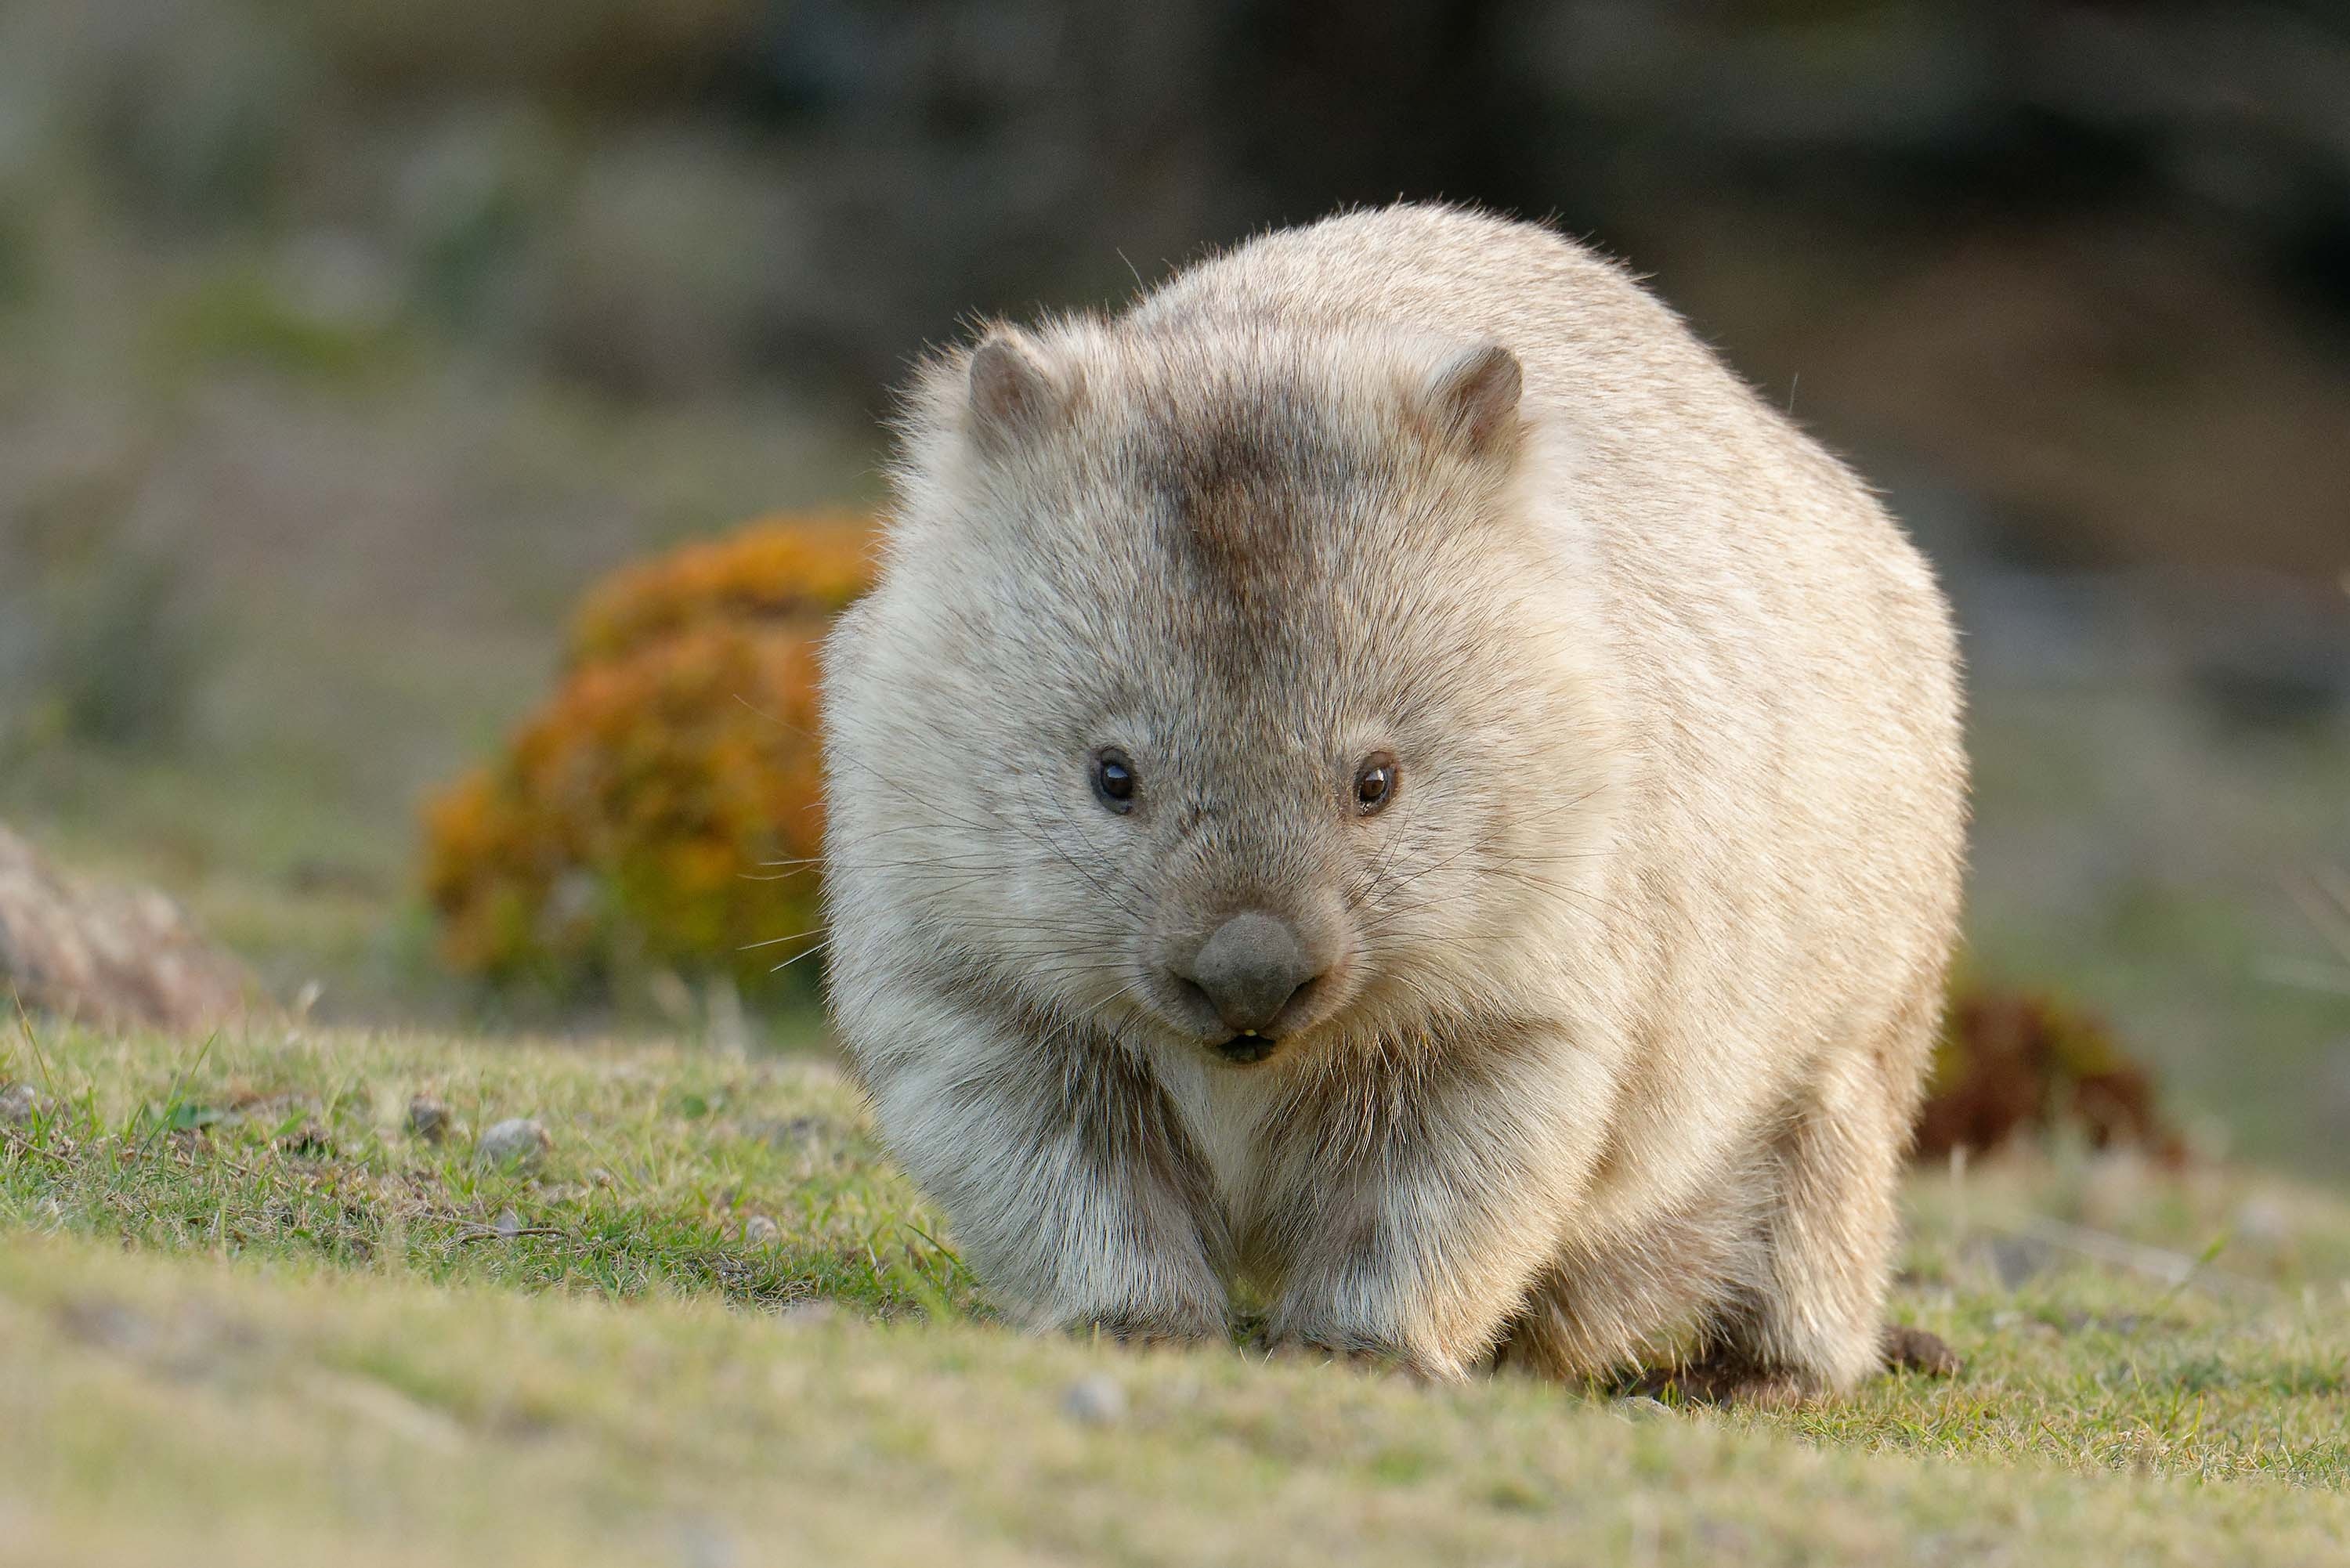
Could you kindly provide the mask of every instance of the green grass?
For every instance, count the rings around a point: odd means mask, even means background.
[[[2238,1171],[2168,1174],[2081,1153],[1918,1179],[1897,1314],[1944,1334],[1970,1362],[1959,1379],[1884,1378],[1850,1401],[1783,1412],[1670,1410],[1504,1377],[1447,1389],[1229,1348],[1148,1353],[1014,1332],[991,1319],[936,1212],[887,1164],[841,1075],[821,1054],[745,1060],[684,1047],[579,1047],[332,1031],[177,1041],[50,1029],[13,1042],[0,1075],[35,1085],[41,1107],[0,1143],[0,1560],[36,1562],[1290,1562],[2329,1561],[2350,1553],[2350,1203]],[[474,1138],[511,1116],[536,1116],[555,1141],[535,1170],[485,1168]],[[437,1145],[405,1126],[416,1094],[438,1096],[454,1124]],[[2135,1267],[2092,1261],[2128,1243]]]
[[[971,1295],[945,1253],[920,1234],[941,1224],[873,1146],[852,1091],[831,1066],[815,1059],[751,1064],[708,1053],[600,1051],[556,1046],[484,1049],[447,1040],[328,1033],[191,1045],[113,1040],[86,1033],[19,1043],[15,1071],[44,1095],[44,1106],[19,1133],[0,1193],[0,1220],[121,1239],[140,1251],[269,1260],[328,1269],[392,1270],[427,1281],[633,1298],[650,1293],[702,1294],[767,1308],[817,1295],[884,1316]],[[555,1140],[550,1154],[530,1171],[497,1168],[477,1159],[476,1136],[517,1115],[536,1118]],[[452,1120],[438,1145],[408,1131],[408,1107],[418,1094],[439,1099]],[[746,1247],[742,1232],[755,1214],[776,1224],[775,1242]]]

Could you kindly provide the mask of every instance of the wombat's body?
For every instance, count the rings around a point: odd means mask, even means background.
[[[846,618],[827,651],[828,890],[837,1015],[890,1147],[947,1210],[968,1259],[1000,1298],[1030,1317],[1148,1334],[1222,1335],[1235,1286],[1261,1302],[1274,1337],[1395,1355],[1440,1376],[1500,1357],[1580,1378],[1699,1349],[1711,1373],[1793,1392],[1841,1388],[1876,1365],[1899,1163],[1928,1061],[1959,904],[1965,792],[1953,634],[1928,568],[1859,483],[1746,388],[1622,272],[1546,231],[1450,210],[1399,207],[1271,235],[1182,275],[1123,317],[1007,332],[932,363],[915,391],[880,587]]]

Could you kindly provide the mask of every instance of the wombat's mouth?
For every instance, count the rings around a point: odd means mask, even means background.
[[[1274,1038],[1251,1031],[1235,1034],[1214,1044],[1213,1049],[1228,1062],[1244,1065],[1260,1063],[1272,1054],[1277,1043]]]

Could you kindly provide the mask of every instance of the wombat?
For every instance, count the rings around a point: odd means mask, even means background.
[[[1268,234],[1182,273],[1119,316],[999,327],[924,365],[909,394],[877,588],[844,617],[826,649],[827,885],[836,1019],[889,1147],[939,1204],[979,1277],[1020,1318],[1147,1338],[1222,1337],[1247,1310],[1273,1341],[1393,1360],[1440,1379],[1504,1362],[1580,1381],[1678,1365],[1691,1387],[1793,1397],[1845,1389],[1878,1364],[1898,1171],[1928,1063],[1960,904],[1966,793],[1953,629],[1929,569],[1861,483],[1727,369],[1624,270],[1544,228],[1446,207],[1402,205]]]

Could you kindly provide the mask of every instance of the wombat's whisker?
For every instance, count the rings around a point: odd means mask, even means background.
[[[823,927],[807,931],[748,942],[740,945],[738,950],[750,950],[803,940],[820,934]]]
[[[816,942],[805,950],[772,967],[768,973],[777,973],[831,946],[830,939]]]

